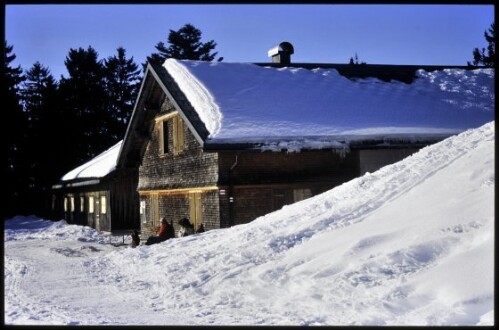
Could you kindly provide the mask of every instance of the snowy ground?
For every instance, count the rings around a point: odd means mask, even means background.
[[[29,217],[16,217],[5,222],[5,324],[68,325],[173,325],[178,324],[225,325],[492,325],[494,321],[494,122],[477,129],[466,132],[424,149],[405,160],[344,184],[330,191],[264,216],[248,224],[133,249],[127,246],[117,247],[109,243],[109,239],[89,228]]]

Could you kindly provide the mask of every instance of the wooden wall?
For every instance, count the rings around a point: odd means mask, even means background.
[[[139,195],[136,189],[138,182],[138,169],[119,169],[110,184],[110,204],[113,220],[111,223],[111,230],[118,230],[139,229],[140,227],[139,210]]]
[[[305,182],[335,182],[342,181],[346,178],[354,177],[359,173],[358,157],[357,153],[350,152],[343,155],[335,151],[325,151],[315,150],[289,153],[283,152],[257,152],[253,151],[243,152],[220,152],[219,161],[219,185],[228,185],[231,179],[234,185]],[[230,169],[233,165],[232,178],[229,178]],[[234,166],[237,157],[237,164]]]
[[[359,175],[361,176],[368,172],[372,173],[385,166],[389,164],[395,163],[405,158],[418,151],[420,148],[406,148],[402,149],[380,149],[358,150],[359,156],[359,167],[360,171]]]
[[[218,180],[217,161],[217,153],[204,153],[201,146],[195,138],[190,132],[186,124],[184,127],[184,139],[185,143],[183,152],[175,156],[172,151],[165,155],[160,155],[160,142],[161,122],[155,123],[155,125],[142,160],[142,164],[139,169],[138,191],[151,190],[160,190],[193,187],[191,188],[210,186],[216,185]],[[161,111],[158,116],[173,112],[174,110],[169,102],[165,101]],[[173,129],[169,120],[168,127],[169,141],[172,142],[173,134]],[[173,150],[173,145],[170,145],[169,150]]]

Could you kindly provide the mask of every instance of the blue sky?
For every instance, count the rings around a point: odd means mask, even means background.
[[[116,49],[122,45],[138,64],[144,62],[147,56],[156,51],[154,47],[159,41],[167,42],[169,30],[177,30],[189,22],[202,31],[202,41],[215,40],[217,45],[216,49],[226,62],[270,62],[266,51],[283,41],[291,42],[296,50],[291,61],[300,62],[345,63],[357,53],[360,60],[372,64],[464,65],[472,58],[472,48],[487,46],[483,34],[494,20],[494,5],[340,5],[334,4],[308,5],[302,4],[292,5],[264,4],[258,5],[238,4],[182,5],[178,4],[148,5],[123,4],[119,5],[6,5],[6,39],[9,45],[13,45],[17,57],[14,63],[27,70],[37,61],[48,67],[56,79],[67,75],[64,62],[70,48],[93,46],[101,59],[116,54]]]

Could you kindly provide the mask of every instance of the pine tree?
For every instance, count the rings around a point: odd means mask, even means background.
[[[46,105],[46,99],[49,91],[55,92],[57,89],[56,83],[48,68],[42,65],[38,62],[36,62],[29,71],[26,72],[25,76],[26,80],[24,81],[21,93],[23,101],[24,109],[28,119],[28,130],[32,138],[36,139],[42,129],[41,125]]]
[[[69,77],[61,77],[60,84],[60,90],[64,103],[65,118],[66,122],[61,123],[61,128],[66,136],[65,154],[68,160],[68,170],[92,158],[109,147],[110,134],[107,126],[108,122],[106,107],[106,94],[104,78],[104,67],[102,61],[98,59],[98,54],[90,45],[87,50],[82,48],[70,50],[65,62]]]
[[[4,199],[2,210],[4,217],[18,214],[28,187],[28,183],[24,176],[24,167],[26,154],[23,149],[26,137],[26,127],[27,119],[21,105],[20,89],[20,85],[25,78],[22,74],[22,69],[20,66],[14,67],[10,64],[15,60],[16,56],[13,52],[13,46],[4,41],[5,55],[3,65],[4,77],[2,85],[2,106],[5,118],[8,122],[8,126],[12,128],[4,137],[4,171],[5,175],[3,183],[4,190],[8,192],[6,201]]]
[[[355,53],[355,61],[353,57],[351,57],[349,61],[349,65],[366,65],[366,62],[363,62],[359,63],[359,58],[357,53]]]
[[[161,63],[166,59],[169,58],[192,60],[213,61],[218,53],[218,52],[212,53],[216,46],[214,39],[204,43],[201,42],[201,31],[190,24],[187,24],[177,31],[170,30],[168,41],[169,45],[167,48],[163,42],[158,42],[155,48],[160,52],[152,54],[146,58],[149,62],[154,61]],[[223,60],[220,57],[218,61]]]
[[[21,91],[22,95],[24,110],[28,120],[26,142],[24,149],[28,156],[26,160],[29,168],[25,174],[30,179],[30,184],[28,194],[29,205],[34,213],[40,214],[44,212],[44,207],[48,205],[47,201],[50,197],[50,186],[62,175],[61,171],[58,167],[61,151],[58,145],[61,139],[59,135],[54,133],[59,131],[56,125],[62,118],[60,113],[58,113],[59,108],[57,91],[58,91],[57,85],[48,68],[36,62],[29,71],[26,72],[26,80]]]
[[[139,91],[141,78],[140,74],[140,70],[137,64],[133,62],[133,57],[126,59],[126,49],[119,47],[117,50],[117,55],[111,56],[104,60],[105,78],[105,86],[107,94],[107,108],[109,120],[108,125],[113,141],[116,142],[124,138],[127,125],[134,107],[134,103]]]
[[[495,67],[495,22],[493,22],[488,30],[484,32],[484,37],[488,43],[487,50],[487,54],[484,47],[480,51],[477,47],[473,51],[473,58],[474,58],[473,62],[468,62],[468,66],[478,66],[482,65],[486,67]]]

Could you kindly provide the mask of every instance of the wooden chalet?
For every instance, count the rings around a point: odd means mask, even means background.
[[[462,72],[470,67],[415,66],[291,63],[290,56],[294,51],[291,44],[283,43],[269,51],[273,63],[220,63],[168,60],[164,64],[150,63],[147,68],[124,140],[88,162],[69,172],[54,187],[53,209],[69,222],[89,226],[101,231],[117,232],[139,228],[143,238],[152,235],[162,216],[172,221],[176,231],[180,218],[188,217],[197,229],[202,223],[207,230],[242,224],[287,205],[321,193],[352,179],[403,159],[421,148],[469,128],[474,128],[494,119],[494,99],[477,97],[494,86],[485,79],[467,76],[460,80],[452,78],[454,71],[447,72],[448,82],[432,73],[452,69]],[[449,92],[435,102],[429,86],[422,85],[416,77],[422,68],[434,88]],[[490,111],[475,110],[475,103]],[[459,99],[460,95],[467,95],[468,99]]]
[[[118,156],[117,167],[123,173],[138,173],[137,177],[131,176],[125,184],[129,187],[135,183],[139,198],[139,215],[142,238],[151,235],[163,216],[172,221],[177,231],[179,218],[188,217],[197,229],[202,223],[207,230],[247,223],[258,217],[290,204],[321,193],[352,179],[403,159],[423,147],[441,140],[466,128],[434,130],[432,135],[415,131],[404,134],[392,134],[389,130],[384,134],[369,134],[350,136],[344,133],[316,136],[294,136],[291,131],[287,134],[271,134],[267,137],[244,135],[216,135],[203,114],[204,109],[196,103],[189,86],[184,84],[173,67],[206,65],[206,71],[190,70],[195,85],[205,80],[195,72],[209,73],[208,65],[224,67],[213,75],[230,74],[233,63],[184,62],[170,59],[170,65],[148,64],[133,114]],[[279,58],[271,63],[247,64],[249,68],[259,68],[270,74],[283,66],[308,70],[317,68],[337,70],[342,78],[357,80],[377,78],[381,81],[398,80],[404,89],[414,81],[417,70],[424,69],[428,72],[445,69],[441,67],[367,65],[293,64],[284,53],[290,47],[277,47],[273,52],[286,62],[279,62]],[[100,196],[113,197],[113,178]],[[220,120],[230,118],[222,104]],[[321,142],[318,147],[305,143],[309,138]],[[97,193],[86,188],[85,197]],[[81,221],[91,223],[87,213]],[[297,151],[291,148],[297,143],[302,145]],[[239,93],[230,95],[237,102]],[[487,118],[493,121],[493,112]],[[300,114],[296,116],[299,128]],[[467,122],[470,127],[478,124]],[[215,88],[212,84],[205,89]],[[388,94],[385,102],[390,102]]]

